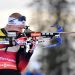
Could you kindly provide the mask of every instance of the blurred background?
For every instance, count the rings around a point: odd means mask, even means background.
[[[50,26],[54,24],[58,24],[62,26],[63,26],[64,31],[69,32],[74,32],[75,30],[75,0],[0,0],[0,26],[1,28],[6,26],[8,20],[8,16],[13,13],[16,12],[21,13],[21,14],[26,16],[27,18],[27,25],[29,25],[31,30],[36,31],[47,32],[56,31],[56,28],[51,28]],[[68,34],[66,35],[62,35],[63,41],[62,45],[58,47],[48,49],[44,49],[40,46],[37,46],[34,52],[34,53],[31,58],[29,65],[27,66],[27,70],[22,74],[25,75],[31,75],[32,72],[32,75],[75,75],[75,34]],[[58,18],[58,22],[57,20]]]

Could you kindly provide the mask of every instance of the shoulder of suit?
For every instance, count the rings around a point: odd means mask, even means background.
[[[3,28],[1,28],[0,31],[0,36],[6,36],[7,34],[6,30]]]

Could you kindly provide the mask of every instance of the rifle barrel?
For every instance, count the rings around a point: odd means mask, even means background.
[[[74,34],[75,32],[55,32],[53,33],[65,34]]]

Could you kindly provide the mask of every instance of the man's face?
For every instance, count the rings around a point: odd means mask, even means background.
[[[15,31],[22,32],[23,28],[24,30],[25,25],[7,25],[6,27],[7,31]]]

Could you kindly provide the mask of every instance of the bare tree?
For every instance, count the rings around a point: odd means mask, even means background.
[[[32,2],[27,5],[29,6],[27,7],[32,8],[36,11],[34,15],[34,12],[32,15],[31,25],[35,26],[34,25],[38,26],[38,31],[44,31],[46,29],[47,25],[51,24],[51,22],[48,22],[52,19],[47,16],[53,15],[53,12],[56,16],[56,20],[54,21],[53,19],[53,24],[64,24],[62,25],[64,29],[65,30],[64,26],[65,27],[67,23],[66,17],[67,19],[68,14],[66,12],[68,11],[67,5],[68,5],[66,0],[32,0]],[[41,60],[43,65],[44,65],[43,67],[46,71],[47,69],[47,75],[54,75],[58,74],[59,75],[68,75],[68,55],[67,51],[68,47],[68,42],[66,36],[63,36],[65,37],[61,37],[63,38],[63,42],[62,46],[48,49],[46,51],[44,48],[43,53],[44,54],[46,55],[42,55],[41,53],[42,57]],[[46,11],[46,14],[44,14],[44,11]],[[44,20],[43,19],[43,18],[48,18]],[[66,13],[65,15],[62,14]],[[46,53],[48,54],[45,54]]]

